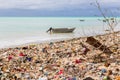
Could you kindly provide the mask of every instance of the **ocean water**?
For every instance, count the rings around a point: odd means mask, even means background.
[[[95,35],[104,33],[104,29],[105,30],[109,28],[106,24],[99,20],[99,19],[103,19],[99,17],[0,17],[0,48],[3,48],[13,46],[29,43],[40,42],[54,40],[65,39],[78,37],[85,36]],[[65,28],[63,27],[70,28],[74,27],[76,28],[73,33],[69,33],[63,34],[64,33],[54,34],[50,34],[45,32],[51,27],[56,28]],[[85,21],[80,21],[80,20],[84,20]],[[120,27],[116,27],[118,28]],[[115,29],[117,30],[119,29]]]

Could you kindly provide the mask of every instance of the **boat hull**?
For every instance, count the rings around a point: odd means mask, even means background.
[[[52,28],[52,32],[55,33],[71,33],[76,29],[74,28]]]

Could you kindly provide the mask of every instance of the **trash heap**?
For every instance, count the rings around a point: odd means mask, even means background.
[[[38,44],[32,44],[25,46],[12,48],[2,49],[0,51],[0,80],[32,80],[30,79],[35,80],[120,80],[120,36],[118,36],[115,40],[117,44],[113,44],[111,41],[111,39],[108,39],[108,36],[112,36],[111,34],[107,34],[105,35],[79,38],[75,38],[70,40],[66,40],[55,42],[44,43]],[[118,33],[116,34],[120,34],[120,33]]]

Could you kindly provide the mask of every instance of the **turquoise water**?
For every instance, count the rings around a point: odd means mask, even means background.
[[[2,48],[10,46],[23,44],[33,42],[39,42],[58,39],[63,39],[76,37],[85,36],[94,35],[103,33],[104,30],[108,28],[103,22],[98,20],[103,18],[95,17],[0,17],[0,48]],[[47,31],[49,27],[53,27],[55,28],[60,27],[64,28],[65,27],[76,27],[75,31],[73,33],[65,34],[51,34],[51,35],[45,32]],[[86,21],[79,21],[81,20],[85,19],[84,20]]]

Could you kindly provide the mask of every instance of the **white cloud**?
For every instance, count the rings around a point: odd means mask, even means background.
[[[69,7],[75,7],[78,6],[76,7],[81,7],[81,8],[86,6],[89,5],[90,2],[95,2],[95,0],[0,0],[0,9],[8,9],[12,8],[23,9],[61,9]],[[98,2],[109,5],[113,5],[113,3],[119,4],[120,2],[119,0],[101,0]]]
[[[120,2],[119,0],[99,0],[100,2],[107,3],[116,3]]]
[[[57,8],[61,7],[59,8],[68,6],[72,5],[76,5],[84,3],[86,1],[74,0],[0,0],[0,8],[23,8],[28,9],[26,8],[31,9],[39,9],[44,8],[42,9],[46,8],[44,9],[49,8]]]

